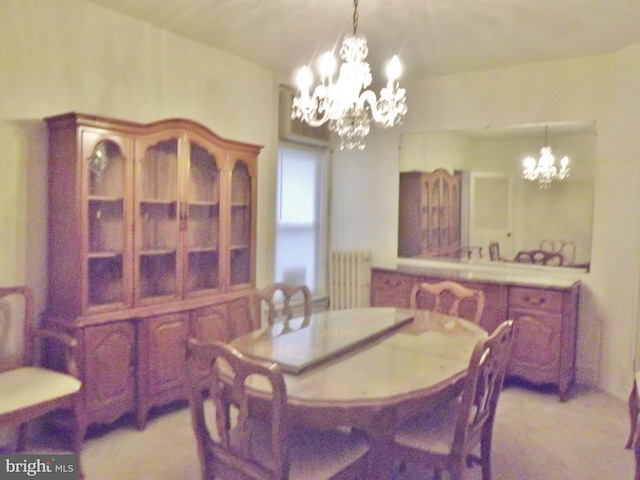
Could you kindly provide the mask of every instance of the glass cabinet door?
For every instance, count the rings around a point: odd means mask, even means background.
[[[176,297],[178,293],[177,276],[178,252],[178,171],[179,167],[178,156],[178,138],[167,138],[147,145],[137,163],[137,181],[136,250],[136,297],[139,302],[143,302],[164,297]]]
[[[85,132],[83,141],[88,174],[87,217],[86,241],[87,249],[86,263],[87,275],[87,308],[126,302],[125,276],[123,266],[127,240],[124,203],[125,193],[126,161],[120,145],[114,141],[103,139],[97,141],[92,139],[100,137]]]
[[[185,289],[188,295],[195,292],[220,288],[220,259],[219,255],[220,207],[220,173],[219,164],[211,153],[196,142],[191,141],[189,162],[186,206],[187,216],[187,259]]]
[[[442,181],[441,177],[436,173],[430,183],[429,199],[430,209],[430,232],[429,247],[431,251],[437,254],[441,246],[440,241],[441,240],[440,233],[441,218],[440,201],[441,197]]]
[[[252,213],[252,178],[247,164],[243,161],[237,161],[233,166],[231,178],[231,203],[230,226],[230,287],[250,283],[252,274],[251,267]]]

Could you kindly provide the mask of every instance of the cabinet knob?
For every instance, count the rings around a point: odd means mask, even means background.
[[[534,304],[536,305],[540,305],[544,304],[545,300],[543,297],[530,297],[528,296],[523,299],[528,303]]]
[[[188,216],[188,206],[183,204],[182,204],[180,208],[179,217],[179,226],[180,230],[186,230],[187,228]]]

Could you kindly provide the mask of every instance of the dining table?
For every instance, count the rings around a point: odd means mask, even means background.
[[[461,391],[473,349],[477,342],[489,335],[481,326],[463,319],[431,311],[376,307],[326,311],[274,324],[231,340],[230,345],[243,354],[278,364],[283,372],[288,396],[287,419],[290,426],[319,429],[343,428],[358,429],[366,433],[370,442],[369,477],[381,480],[393,478],[395,460],[390,447],[398,427],[414,415],[455,397]],[[256,402],[263,398],[266,386],[255,379],[249,388],[256,391]]]

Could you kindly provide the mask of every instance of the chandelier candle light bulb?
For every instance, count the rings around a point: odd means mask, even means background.
[[[560,171],[555,165],[555,158],[547,142],[547,126],[545,126],[545,146],[542,147],[539,160],[537,161],[532,157],[526,157],[523,161],[523,167],[522,177],[527,180],[534,181],[538,181],[540,189],[545,189],[549,188],[553,180],[562,180],[569,176],[569,158],[565,155],[560,162]]]
[[[397,81],[401,75],[402,67],[396,54],[387,65],[387,88],[381,88],[379,100],[373,91],[366,89],[373,83],[369,64],[365,61],[368,51],[366,38],[362,35],[356,34],[358,1],[354,0],[354,23],[353,34],[344,37],[340,50],[340,57],[343,61],[339,69],[337,80],[334,82],[337,63],[331,52],[325,53],[319,61],[320,82],[311,93],[313,76],[308,66],[301,67],[297,74],[298,94],[292,102],[292,118],[301,120],[312,126],[319,126],[329,121],[329,129],[337,133],[341,139],[341,149],[364,149],[364,137],[369,133],[371,120],[385,128],[399,124],[406,113],[405,89],[399,88]]]
[[[394,55],[387,65],[386,74],[387,72],[388,81],[387,88],[392,91],[395,87],[395,82],[400,76],[402,72],[402,67],[398,56]]]
[[[321,58],[319,64],[319,68],[322,78],[323,85],[326,82],[330,84],[332,83],[334,74],[336,69],[337,63],[333,55],[329,50]]]

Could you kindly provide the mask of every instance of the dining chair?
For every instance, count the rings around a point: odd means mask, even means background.
[[[262,325],[262,309],[265,304],[267,308],[267,321],[270,326],[278,321],[289,320],[294,317],[294,311],[292,306],[299,302],[302,306],[302,312],[305,317],[310,317],[312,308],[312,300],[310,291],[306,285],[298,285],[283,283],[273,283],[255,293],[253,311],[255,316],[254,325]]]
[[[552,252],[536,249],[535,250],[523,251],[518,252],[514,260],[519,263],[527,263],[541,265],[563,266],[563,258],[561,254],[557,252]]]
[[[575,241],[570,241],[558,239],[552,240],[545,239],[540,242],[540,249],[546,251],[554,253],[559,253],[562,257],[564,264],[572,264],[575,262],[576,246]]]
[[[635,480],[640,480],[640,431],[638,428],[638,416],[640,413],[640,391],[638,387],[640,382],[640,371],[636,371],[634,377],[633,386],[628,401],[630,420],[630,433],[625,448],[634,450],[635,462]]]
[[[501,256],[500,251],[499,242],[495,241],[490,241],[489,246],[489,248],[490,260],[495,261],[501,261],[503,260]]]
[[[219,342],[205,343],[191,338],[188,345],[189,355],[189,370],[192,374],[190,406],[203,479],[250,479],[255,480],[314,479],[365,479],[369,447],[365,436],[353,431],[332,430],[316,431],[291,428],[287,416],[287,390],[282,372],[277,364],[249,358],[226,344]],[[204,391],[198,381],[198,371],[206,365],[210,370],[213,380],[209,389]],[[260,382],[260,393],[251,393],[253,382]]]
[[[78,458],[81,479],[80,455],[87,424],[81,402],[81,382],[78,378],[78,372],[74,357],[75,340],[60,332],[47,329],[33,328],[34,315],[33,296],[32,290],[28,286],[0,287],[0,427],[18,427],[17,438],[17,451],[23,452],[27,446],[28,427],[31,422],[57,410],[64,410],[72,413],[72,447]],[[64,350],[68,374],[37,366],[35,361],[36,339],[56,342]]]
[[[414,286],[410,295],[410,308],[413,309],[419,308],[447,314],[455,316],[461,316],[479,324],[484,310],[485,298],[484,291],[468,288],[456,282],[450,281],[442,281],[437,283],[419,283]]]
[[[477,464],[481,465],[483,480],[491,480],[491,453],[492,433],[496,410],[510,356],[513,334],[513,321],[509,320],[502,323],[488,338],[478,341],[473,351],[462,392],[459,397],[436,408],[412,418],[400,427],[394,438],[395,454],[402,468],[411,463],[419,468],[434,470],[435,479],[440,479],[443,471],[448,471],[450,480],[460,480],[464,479],[467,468]]]

